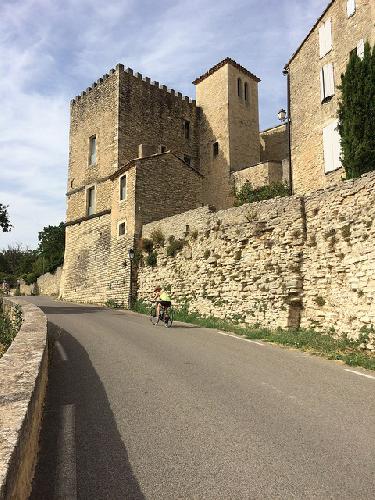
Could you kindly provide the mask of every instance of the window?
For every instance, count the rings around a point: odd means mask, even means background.
[[[319,48],[320,58],[324,57],[332,48],[332,26],[331,19],[328,19],[319,29]]]
[[[355,0],[347,0],[347,16],[350,17],[355,14],[356,8],[356,4]]]
[[[191,157],[187,155],[184,155],[184,162],[188,164],[189,165],[191,165]]]
[[[89,165],[95,165],[96,163],[96,136],[94,135],[89,138]]]
[[[362,59],[364,58],[364,53],[365,43],[363,39],[361,39],[358,43],[357,45],[356,52],[359,58]]]
[[[341,164],[340,157],[341,152],[340,137],[338,130],[338,120],[335,120],[323,129],[323,143],[324,153],[325,173],[328,173],[332,171],[336,170],[342,166]]]
[[[125,221],[118,223],[118,236],[124,236],[126,233],[126,223]]]
[[[244,84],[244,97],[245,101],[248,101],[248,84],[246,81]]]
[[[242,98],[242,82],[240,78],[238,78],[237,81],[237,89],[238,97]]]
[[[321,69],[320,77],[321,87],[321,102],[324,102],[326,99],[335,95],[335,89],[334,76],[333,65],[334,64],[330,63],[326,65]]]
[[[87,215],[89,215],[89,216],[95,213],[95,186],[93,186],[87,189]]]
[[[126,175],[122,175],[124,176],[121,176],[119,181],[120,197],[120,201],[122,201],[126,199],[126,185],[127,179]]]
[[[161,153],[165,153],[167,151],[167,147],[163,145],[160,145],[159,148],[159,152]]]
[[[213,155],[214,157],[218,156],[219,150],[219,146],[218,142],[215,142],[213,145]]]
[[[184,130],[184,135],[185,139],[189,139],[190,137],[190,122],[188,120],[184,120],[184,126],[183,124]]]

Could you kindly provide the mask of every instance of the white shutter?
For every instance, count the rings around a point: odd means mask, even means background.
[[[332,171],[333,169],[334,171],[333,158],[333,151],[331,125],[327,125],[323,130],[323,141],[324,153],[325,173]]]
[[[363,59],[364,57],[364,49],[365,43],[363,39],[362,39],[358,42],[357,47],[357,54],[360,59]]]
[[[324,74],[324,70],[325,69],[321,68],[320,75],[320,80],[321,98],[321,102],[323,102],[325,98],[325,91]]]
[[[356,8],[356,4],[355,0],[347,0],[347,16],[350,17],[355,13]]]
[[[330,63],[326,65],[325,65],[323,69],[324,69],[325,94],[325,97],[333,96],[335,93],[335,87],[334,78],[333,65],[334,64]]]
[[[341,139],[338,128],[338,120],[336,120],[332,125],[333,128],[332,133],[333,155],[333,159],[334,169],[338,169],[342,166],[340,158],[341,152]]]
[[[330,18],[326,21],[325,25],[326,33],[326,53],[328,53],[332,48],[332,23]]]
[[[323,24],[319,29],[319,55],[321,59],[326,53],[325,48],[325,25]]]
[[[333,171],[341,167],[341,163],[340,159],[341,149],[340,136],[338,130],[338,121],[336,120],[332,122],[323,129],[323,143],[324,153],[325,173]]]

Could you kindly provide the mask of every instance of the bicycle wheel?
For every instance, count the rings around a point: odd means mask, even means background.
[[[172,307],[170,307],[167,316],[166,314],[165,325],[168,329],[169,328],[172,326],[173,322],[173,311]]]
[[[152,307],[150,311],[150,321],[154,324],[152,325],[157,325],[159,320],[156,315],[156,307]]]

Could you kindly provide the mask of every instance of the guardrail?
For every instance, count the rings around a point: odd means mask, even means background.
[[[38,307],[21,299],[3,297],[3,308],[6,313],[11,315],[16,305],[20,305],[22,309],[23,321],[20,329],[8,350],[0,360],[0,499],[27,499],[30,493],[37,457],[43,406],[46,390],[48,375],[47,318]]]

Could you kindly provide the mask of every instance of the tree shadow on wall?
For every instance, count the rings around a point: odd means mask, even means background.
[[[77,497],[97,499],[128,499],[141,500],[145,499],[138,482],[132,471],[127,452],[116,424],[104,387],[93,366],[86,351],[68,332],[58,329],[49,322],[50,346],[51,355],[50,359],[49,380],[43,418],[40,443],[40,456],[33,483],[32,500],[63,498],[56,492],[57,476],[57,466],[61,452],[59,446],[64,440],[62,421],[62,410],[67,405],[74,405],[75,413],[75,443],[77,486]],[[57,338],[68,359],[64,361],[54,342]]]

